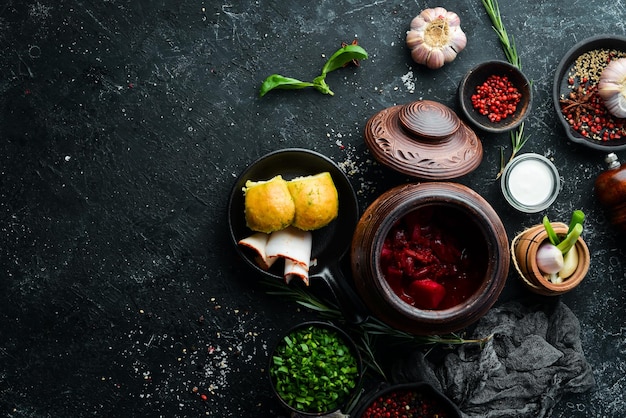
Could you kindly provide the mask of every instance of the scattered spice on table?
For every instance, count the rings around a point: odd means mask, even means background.
[[[393,417],[414,418],[445,418],[449,416],[444,407],[436,400],[419,391],[407,389],[405,390],[398,390],[379,397],[367,408],[361,416],[363,418]]]
[[[476,87],[476,93],[471,96],[472,106],[481,114],[488,117],[491,122],[499,122],[514,114],[521,99],[522,95],[508,78],[508,76],[494,75],[489,76],[484,83]]]
[[[599,141],[609,141],[626,137],[626,119],[617,118],[610,114],[598,92],[597,84],[604,68],[611,60],[626,57],[626,53],[618,50],[601,48],[589,51],[582,54],[575,60],[569,73],[567,82],[570,92],[559,99],[563,116],[572,128],[582,136]]]

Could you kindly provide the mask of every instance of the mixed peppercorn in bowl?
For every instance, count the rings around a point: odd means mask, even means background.
[[[530,81],[526,77],[516,66],[504,61],[493,60],[481,63],[468,71],[459,84],[458,91],[459,106],[464,116],[474,126],[484,131],[495,133],[510,131],[519,126],[525,119],[529,113],[532,106],[532,94]]]

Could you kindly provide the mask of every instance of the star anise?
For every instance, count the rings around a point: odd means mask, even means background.
[[[560,99],[561,109],[565,116],[572,114],[575,118],[576,121],[580,120],[581,116],[585,114],[594,112],[595,108],[594,104],[595,96],[597,92],[597,87],[595,86],[585,87],[585,85],[579,85],[573,89],[566,98]]]

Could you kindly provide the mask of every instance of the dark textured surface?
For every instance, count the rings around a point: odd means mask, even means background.
[[[480,1],[439,3],[460,15],[469,44],[453,63],[433,72],[413,64],[403,42],[410,20],[426,5],[422,2],[378,1],[311,2],[243,1],[238,2],[117,0],[87,1],[5,0],[0,6],[0,415],[18,417],[71,416],[155,416],[272,417],[280,412],[264,380],[267,355],[279,332],[311,315],[288,303],[278,302],[255,283],[259,277],[238,259],[228,237],[225,208],[234,179],[249,163],[269,151],[289,147],[307,147],[329,156],[347,171],[363,208],[385,189],[408,180],[374,163],[363,141],[363,128],[369,116],[386,107],[419,99],[437,100],[456,109],[455,90],[465,71],[484,60],[505,58]],[[626,407],[626,283],[626,245],[613,233],[593,195],[593,181],[603,168],[603,155],[568,143],[554,113],[551,97],[552,79],[560,58],[575,42],[599,33],[624,34],[622,4],[598,1],[574,2],[521,0],[500,5],[507,29],[515,38],[526,75],[533,81],[534,104],[525,129],[532,138],[523,151],[541,153],[555,162],[564,182],[559,200],[546,212],[552,220],[567,220],[572,210],[581,207],[588,215],[585,236],[593,258],[590,273],[579,288],[561,298],[581,320],[583,346],[598,385],[588,393],[560,401],[555,417],[618,417]],[[336,96],[324,96],[314,91],[272,92],[260,100],[256,94],[262,80],[273,72],[310,80],[342,42],[356,38],[371,56],[358,69],[346,68],[330,74],[327,79]],[[539,221],[541,216],[516,213],[506,205],[495,180],[502,146],[509,153],[509,136],[480,134],[486,155],[479,169],[457,180],[482,194],[500,214],[510,235]],[[501,300],[530,297],[512,273]]]

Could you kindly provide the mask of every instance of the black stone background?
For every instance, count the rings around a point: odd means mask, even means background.
[[[239,260],[229,240],[226,219],[227,198],[236,177],[252,161],[270,151],[288,147],[305,147],[326,154],[347,171],[359,197],[362,211],[379,193],[406,180],[373,162],[362,138],[366,119],[385,107],[420,99],[436,100],[455,108],[456,86],[467,69],[484,60],[505,58],[480,1],[441,1],[437,4],[459,13],[469,42],[456,61],[434,72],[413,64],[403,41],[411,19],[430,4],[420,1],[293,1],[247,0],[228,2],[193,0],[3,0],[0,9],[0,415],[13,417],[150,416],[274,417],[282,413],[268,388],[265,368],[269,351],[281,331],[313,315],[292,303],[267,295],[256,274]],[[552,79],[559,60],[574,43],[597,33],[624,34],[623,5],[599,0],[576,2],[520,0],[500,3],[503,19],[518,48],[526,75],[533,81],[534,106],[525,130],[532,137],[522,152],[537,152],[555,161],[564,182],[558,201],[543,213],[527,216],[507,207],[495,179],[501,146],[510,153],[509,136],[480,134],[486,153],[479,169],[457,180],[482,194],[500,214],[510,236],[548,215],[553,220],[567,220],[572,210],[582,208],[588,216],[585,235],[592,257],[592,267],[582,286],[561,298],[581,320],[583,345],[598,385],[587,393],[561,400],[554,417],[618,417],[626,408],[625,243],[609,226],[593,195],[593,180],[603,169],[603,154],[568,143],[557,121],[551,98]],[[311,80],[341,43],[356,38],[371,56],[358,68],[341,69],[327,76],[334,98],[314,91],[274,92],[259,100],[257,93],[262,80],[273,72]],[[530,297],[512,271],[500,301]],[[401,78],[413,74],[415,91]]]

